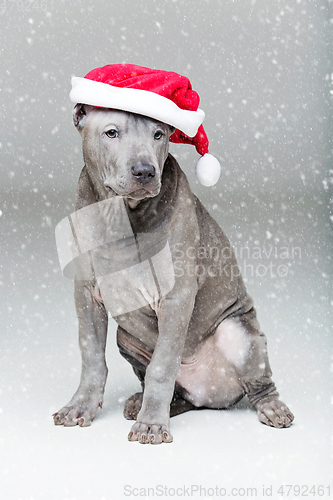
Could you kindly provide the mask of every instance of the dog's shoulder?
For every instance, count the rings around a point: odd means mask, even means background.
[[[208,230],[211,229],[218,233],[222,230],[220,227],[196,195],[192,191],[187,178],[185,174],[174,157],[169,154],[166,166],[166,175],[167,179],[165,183],[167,185],[170,192],[169,198],[173,198],[173,206],[178,205],[178,210],[181,210],[187,218],[191,212],[195,214],[197,220],[200,228]]]
[[[210,245],[222,247],[231,248],[230,242],[228,238],[221,227],[197,197],[197,196],[193,194],[194,201],[196,210],[196,214],[200,233],[201,239],[206,244],[209,242]]]

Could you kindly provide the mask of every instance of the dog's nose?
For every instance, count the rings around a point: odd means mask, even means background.
[[[138,164],[133,166],[131,170],[133,175],[140,183],[145,184],[151,181],[155,176],[155,167],[151,165],[143,164]]]

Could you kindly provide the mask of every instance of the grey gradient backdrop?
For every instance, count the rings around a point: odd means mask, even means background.
[[[161,484],[172,486],[198,483],[231,487],[291,484],[329,484],[332,479],[332,257],[332,124],[330,102],[332,55],[329,18],[333,3],[322,0],[214,0],[70,1],[14,1],[1,1],[0,88],[1,103],[0,168],[0,220],[1,242],[0,267],[0,495],[8,499],[95,499],[124,498],[124,484],[146,487]],[[54,428],[50,415],[68,401],[78,384],[80,367],[72,284],[60,275],[53,230],[60,220],[72,212],[77,179],[82,167],[80,139],[72,124],[72,105],[68,98],[71,76],[83,76],[94,67],[121,61],[178,72],[189,77],[200,96],[211,151],[222,163],[221,181],[210,190],[199,185],[193,170],[198,157],[192,146],[170,145],[195,191],[228,234],[237,251],[249,290],[255,299],[262,327],[267,336],[271,363],[280,392],[297,416],[296,424],[286,431],[263,428],[243,401],[233,412],[192,412],[172,420],[175,443],[164,447],[145,447],[125,441],[130,426],[121,415],[124,399],[140,388],[128,364],[115,352],[115,326],[111,323],[108,350],[109,379],[103,409],[88,430]],[[278,265],[288,266],[286,276],[277,274]],[[254,248],[273,253],[254,257]],[[287,260],[281,257],[281,248],[288,248]],[[268,265],[275,265],[273,275],[268,270]]]

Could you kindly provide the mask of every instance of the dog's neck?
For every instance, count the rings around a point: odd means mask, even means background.
[[[126,205],[130,208],[128,209],[135,210],[139,205],[139,204],[145,201],[150,201],[146,199],[142,200],[137,200],[129,198],[125,198],[125,205]]]

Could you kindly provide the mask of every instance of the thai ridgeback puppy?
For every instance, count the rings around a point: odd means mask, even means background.
[[[228,408],[247,395],[261,422],[274,427],[289,427],[294,418],[287,406],[279,400],[269,364],[264,333],[260,330],[252,300],[247,293],[230,243],[218,225],[191,191],[186,177],[177,162],[168,152],[169,138],[174,128],[153,119],[127,112],[77,104],[74,110],[74,124],[82,136],[85,165],[79,178],[75,210],[79,212],[98,205],[105,207],[98,212],[107,231],[118,230],[118,240],[103,245],[84,263],[85,271],[75,282],[75,301],[79,324],[79,340],[82,358],[82,369],[80,385],[70,402],[54,415],[54,424],[68,426],[89,426],[102,403],[107,374],[105,351],[109,311],[118,323],[117,341],[120,352],[131,364],[142,385],[142,392],[133,395],[125,402],[124,417],[136,420],[128,436],[128,440],[149,443],[171,442],[170,417],[194,408]]]

